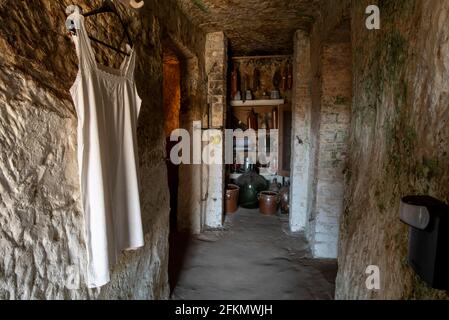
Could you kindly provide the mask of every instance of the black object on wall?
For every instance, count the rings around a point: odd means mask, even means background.
[[[429,196],[409,196],[401,199],[400,213],[401,221],[410,226],[409,243],[409,251],[408,260],[410,265],[421,278],[431,287],[435,289],[445,290],[449,290],[449,206],[443,202]]]

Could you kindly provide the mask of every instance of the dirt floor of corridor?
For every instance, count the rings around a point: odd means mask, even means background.
[[[293,300],[334,299],[334,282],[337,270],[336,260],[312,260],[307,242],[302,234],[291,234],[288,230],[288,216],[263,216],[256,210],[248,210],[240,209],[236,214],[227,217],[224,230],[216,231],[209,231],[197,236],[190,236],[179,234],[173,236],[171,240],[171,261],[170,272],[172,291],[172,299],[212,300],[249,299],[277,299]]]

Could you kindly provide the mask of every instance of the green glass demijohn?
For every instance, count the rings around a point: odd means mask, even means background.
[[[263,177],[256,173],[253,166],[248,166],[246,172],[241,176],[237,179],[237,183],[240,188],[239,201],[240,206],[244,208],[251,209],[258,208],[259,204],[258,195],[260,192],[268,190],[269,185],[267,181]]]

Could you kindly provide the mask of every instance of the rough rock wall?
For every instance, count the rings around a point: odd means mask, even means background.
[[[65,7],[69,4],[77,4],[87,10],[98,5],[100,1],[67,0],[63,1],[31,0],[33,1],[0,2],[0,197],[0,299],[67,299],[116,298],[127,299],[168,298],[167,266],[168,262],[168,189],[166,184],[165,145],[163,122],[162,83],[162,50],[161,39],[168,33],[200,54],[202,34],[192,27],[171,1],[148,2],[142,14],[121,9],[122,13],[132,21],[130,28],[135,42],[138,58],[136,81],[139,94],[143,100],[138,130],[142,212],[146,246],[137,252],[124,254],[113,271],[111,283],[98,290],[88,290],[85,285],[85,269],[86,261],[83,218],[80,202],[76,156],[76,115],[68,91],[77,74],[77,61],[73,46],[65,30]],[[94,36],[116,44],[122,33],[115,19],[106,16],[93,18],[95,26],[89,23],[88,28]],[[101,47],[95,47],[97,59],[101,63],[117,66],[122,59]]]
[[[347,176],[349,183],[346,194],[345,211],[341,224],[339,271],[336,286],[336,299],[359,298],[363,299],[436,298],[449,298],[447,293],[430,289],[416,277],[407,263],[407,252],[408,230],[398,219],[399,200],[403,196],[411,194],[427,194],[449,202],[449,156],[447,144],[449,140],[448,116],[449,98],[449,2],[444,0],[423,1],[419,0],[394,1],[390,0],[376,1],[381,9],[382,25],[380,31],[368,31],[364,26],[365,20],[364,9],[374,1],[352,1],[352,28],[354,79],[354,94],[352,111],[350,143],[350,157]],[[378,265],[381,273],[381,291],[368,291],[365,286],[367,265]]]

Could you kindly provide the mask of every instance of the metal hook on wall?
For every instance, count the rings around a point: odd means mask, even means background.
[[[119,0],[120,2],[126,6],[130,7],[134,9],[139,9],[143,7],[144,5],[144,1],[128,0]]]

